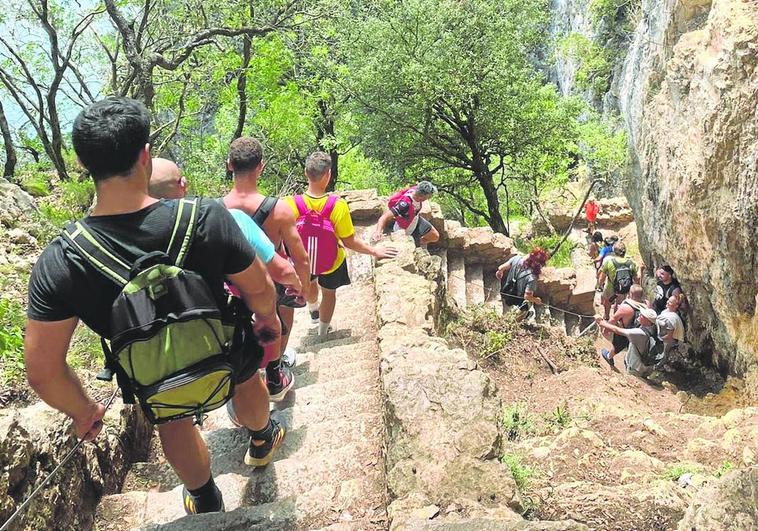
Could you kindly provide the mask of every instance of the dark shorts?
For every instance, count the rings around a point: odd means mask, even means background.
[[[235,299],[232,308],[236,324],[230,351],[230,360],[234,370],[235,383],[241,383],[247,380],[255,374],[261,366],[264,355],[264,351],[253,331],[251,314],[240,299]]]
[[[339,267],[331,273],[312,276],[312,280],[317,278],[319,286],[328,289],[336,290],[339,287],[351,284],[351,282],[348,271],[346,258]]]
[[[414,239],[416,245],[419,245],[422,237],[430,232],[433,228],[432,224],[423,217],[419,217],[417,225],[415,229],[411,235]]]
[[[612,343],[615,353],[619,353],[628,347],[629,341],[626,336],[614,334],[612,338]]]

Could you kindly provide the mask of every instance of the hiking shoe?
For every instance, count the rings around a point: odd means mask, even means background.
[[[296,360],[297,352],[292,347],[286,348],[281,357],[281,363],[286,367],[292,367],[296,364]]]
[[[606,361],[611,368],[615,368],[615,364],[613,356],[611,355],[609,350],[607,349],[601,349],[601,354],[602,358]]]
[[[319,322],[320,314],[319,310],[315,310],[310,312],[311,322],[313,324],[318,324]]]
[[[225,512],[225,509],[222,494],[216,485],[214,485],[214,492],[215,496],[204,499],[200,496],[194,496],[184,486],[182,496],[185,511],[188,515],[213,512]]]
[[[287,367],[280,367],[279,382],[273,382],[267,381],[267,385],[270,397],[270,401],[274,402],[278,402],[282,401],[289,390],[293,387],[295,380],[291,370]]]
[[[272,429],[272,434],[270,440],[266,440],[261,446],[254,446],[252,436],[249,445],[249,447],[244,459],[245,464],[255,467],[263,467],[267,465],[272,461],[275,451],[283,442],[285,438],[286,432],[284,425],[275,419],[271,417]]]

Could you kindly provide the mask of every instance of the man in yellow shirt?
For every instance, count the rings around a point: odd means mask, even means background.
[[[390,247],[371,247],[362,240],[355,237],[355,232],[348,205],[344,199],[337,199],[329,217],[338,241],[337,255],[332,267],[317,277],[321,293],[321,302],[319,306],[316,297],[308,297],[312,321],[319,323],[318,335],[323,336],[328,333],[336,304],[336,288],[350,284],[349,274],[346,259],[345,248],[381,259],[395,257],[398,251]],[[331,157],[323,152],[314,152],[306,159],[305,172],[308,182],[308,190],[302,197],[307,208],[321,213],[330,195],[326,191],[331,176]],[[286,197],[285,200],[292,210],[294,217],[298,218],[300,214],[294,197]]]

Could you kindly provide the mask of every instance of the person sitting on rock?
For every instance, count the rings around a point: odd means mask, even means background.
[[[640,285],[636,284],[630,288],[629,297],[619,304],[618,308],[609,321],[610,324],[616,326],[627,329],[639,326],[639,316],[640,312],[645,306],[643,299],[644,295],[643,289]],[[600,349],[601,357],[613,368],[615,367],[614,356],[628,347],[629,341],[626,336],[618,334],[612,334],[611,342],[612,346],[610,350],[605,348]]]
[[[602,296],[602,301],[605,311],[605,319],[608,319],[612,305],[620,303],[627,294],[633,285],[638,283],[638,267],[634,260],[625,256],[626,252],[626,245],[622,242],[616,242],[613,247],[613,254],[609,259],[605,261],[600,271],[600,283],[604,285]]]
[[[678,312],[683,295],[681,294],[670,296],[664,310],[659,314],[656,322],[657,328],[657,335],[663,344],[663,352],[664,358],[684,340],[685,335],[684,324]]]
[[[395,257],[398,251],[392,247],[372,247],[356,236],[348,204],[344,199],[334,197],[326,191],[331,178],[331,157],[325,152],[315,152],[307,157],[305,165],[305,174],[308,180],[307,192],[298,196],[291,196],[284,199],[295,219],[302,217],[299,202],[304,210],[303,214],[310,211],[321,212],[330,204],[329,220],[334,230],[338,245],[333,265],[326,271],[315,276],[321,295],[320,305],[314,305],[318,296],[307,299],[312,319],[318,323],[318,335],[324,338],[331,330],[331,322],[336,304],[336,291],[339,287],[351,284],[344,247],[379,259]]]
[[[673,268],[668,265],[662,265],[656,272],[657,283],[656,284],[655,295],[650,306],[659,314],[665,310],[671,296],[681,296],[681,304],[678,310],[684,310],[686,303],[683,298],[683,292],[680,284],[676,278]]]
[[[524,318],[531,307],[530,303],[541,304],[541,299],[535,295],[538,278],[549,257],[548,252],[536,246],[528,256],[517,254],[499,266],[496,272],[496,276],[501,282],[501,296],[504,314],[511,306],[517,306]]]
[[[629,329],[614,325],[603,319],[598,315],[594,317],[600,328],[627,338],[629,342],[627,352],[624,361],[625,372],[636,376],[645,377],[652,371],[652,367],[656,362],[657,351],[656,346],[656,325],[657,313],[652,309],[643,307],[639,313],[639,326]]]
[[[402,229],[409,235],[413,237],[417,246],[426,247],[429,243],[433,243],[439,240],[439,234],[429,221],[420,216],[423,202],[430,199],[437,192],[437,188],[428,181],[421,181],[415,186],[396,192],[390,199],[388,203],[388,209],[379,219],[372,237],[372,241],[378,241],[384,234],[390,220],[395,219],[391,230],[396,231]]]

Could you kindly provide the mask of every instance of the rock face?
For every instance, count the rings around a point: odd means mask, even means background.
[[[758,255],[755,244],[758,233],[758,189],[756,185],[756,161],[758,157],[758,24],[758,3],[739,0],[666,0],[644,0],[643,16],[624,66],[620,105],[632,141],[633,173],[627,192],[637,220],[641,252],[648,264],[671,263],[691,300],[692,312],[688,334],[695,349],[710,354],[721,369],[758,379],[758,318],[755,313],[758,282],[754,273]]]
[[[37,208],[33,198],[26,192],[18,186],[0,177],[0,223],[7,226],[13,226],[21,216],[35,212]]]
[[[749,468],[731,472],[714,484],[708,486],[700,491],[680,522],[678,527],[678,531],[717,531],[728,529],[735,531],[752,531],[758,528],[758,501],[756,497],[756,488],[758,488],[758,465]]]
[[[387,484],[391,503],[388,510],[392,530],[456,529],[585,529],[573,523],[540,523],[543,527],[527,527],[518,513],[522,508],[519,494],[509,469],[499,461],[502,437],[500,425],[501,405],[493,383],[462,350],[450,348],[445,341],[433,335],[440,302],[445,299],[445,285],[440,257],[431,257],[423,250],[415,250],[412,241],[403,234],[394,234],[392,239],[399,252],[398,258],[378,264],[375,270],[381,363],[381,383],[387,432],[386,449]]]
[[[142,416],[132,407],[118,404],[111,408],[104,419],[105,427],[97,440],[97,445],[85,444],[67,466],[60,471],[20,517],[10,527],[12,531],[46,529],[90,529],[96,504],[101,495],[115,492],[120,488],[132,459],[146,453],[152,430]],[[4,522],[75,445],[75,438],[67,431],[69,423],[42,403],[19,410],[0,411],[0,522]]]

